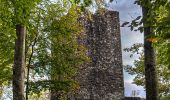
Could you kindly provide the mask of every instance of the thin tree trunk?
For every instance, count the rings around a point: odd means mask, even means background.
[[[32,51],[31,49],[31,54],[29,58],[27,69],[27,75],[26,78],[27,76],[26,89],[26,100],[28,100],[29,88],[29,80],[30,70],[31,62],[34,52],[34,47],[37,41],[38,36],[38,34],[35,38],[33,43],[31,47]]]
[[[13,100],[24,100],[24,75],[25,59],[25,33],[26,35],[25,31],[25,27],[21,25],[16,25],[16,35],[17,37],[15,43],[15,52],[14,59],[13,74]]]
[[[146,18],[150,17],[149,16],[149,8],[143,7],[142,6],[142,10],[144,19],[145,19],[143,25],[144,23],[144,55],[145,59],[144,57],[145,73],[145,79],[146,83],[145,81],[146,89],[146,100],[158,100],[158,92],[157,79],[157,75],[155,63],[155,55],[154,48],[152,46],[152,42],[150,41],[148,41],[148,36],[153,35],[154,35],[153,31],[152,31],[150,26],[146,26],[147,23],[147,25],[151,23],[148,23],[148,21],[146,21]]]

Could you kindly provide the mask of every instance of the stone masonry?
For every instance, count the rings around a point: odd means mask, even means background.
[[[124,86],[123,77],[122,58],[121,45],[120,34],[119,17],[119,13],[115,11],[106,11],[102,13],[96,13],[92,15],[92,19],[85,24],[86,32],[86,38],[85,43],[87,46],[88,50],[88,54],[91,58],[91,62],[82,66],[77,77],[77,81],[78,80],[80,84],[80,88],[79,89],[76,93],[74,99],[77,100],[123,100],[124,96]]]

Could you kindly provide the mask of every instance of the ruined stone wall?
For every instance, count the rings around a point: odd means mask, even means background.
[[[93,15],[92,16],[92,20],[85,23],[86,32],[86,38],[85,43],[87,46],[88,50],[88,54],[91,58],[91,62],[82,66],[77,77],[77,81],[78,80],[80,84],[80,88],[79,89],[76,93],[75,98],[77,100],[122,100],[124,96],[124,89],[122,61],[121,45],[120,36],[119,17],[119,13],[115,11],[107,11],[103,13],[97,13]]]

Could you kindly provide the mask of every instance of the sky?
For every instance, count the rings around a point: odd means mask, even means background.
[[[114,0],[114,2],[108,5],[110,10],[119,11],[120,23],[120,25],[125,22],[130,21],[134,19],[138,16],[141,15],[141,8],[137,5],[134,4],[134,1],[136,0]],[[133,61],[139,57],[138,55],[134,55],[133,58],[130,58],[130,54],[126,52],[123,51],[124,48],[130,47],[135,43],[143,43],[143,34],[139,32],[137,32],[131,31],[129,27],[122,27],[120,28],[121,32],[121,42],[122,47],[123,65],[133,65]],[[143,88],[144,87],[138,86],[137,87],[134,83],[133,85],[132,83],[134,76],[130,75],[126,72],[124,70],[124,78],[125,90],[125,94],[126,96],[130,96],[132,91],[134,90],[138,92],[140,97],[145,97],[145,92]]]

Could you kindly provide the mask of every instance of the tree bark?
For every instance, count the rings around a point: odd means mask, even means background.
[[[24,75],[25,59],[25,35],[26,35],[25,31],[25,27],[21,25],[16,25],[16,35],[17,37],[15,43],[15,50],[14,59],[13,74],[13,100],[24,100]]]
[[[146,93],[146,100],[158,100],[158,91],[157,78],[157,74],[155,62],[155,54],[154,49],[152,45],[152,42],[148,40],[148,36],[153,35],[154,35],[153,31],[151,30],[151,26],[147,26],[149,25],[152,24],[145,20],[148,18],[149,18],[149,8],[145,7],[142,7],[143,16],[144,20],[143,24],[144,26],[144,55],[145,59],[144,57],[145,73],[145,77]]]

